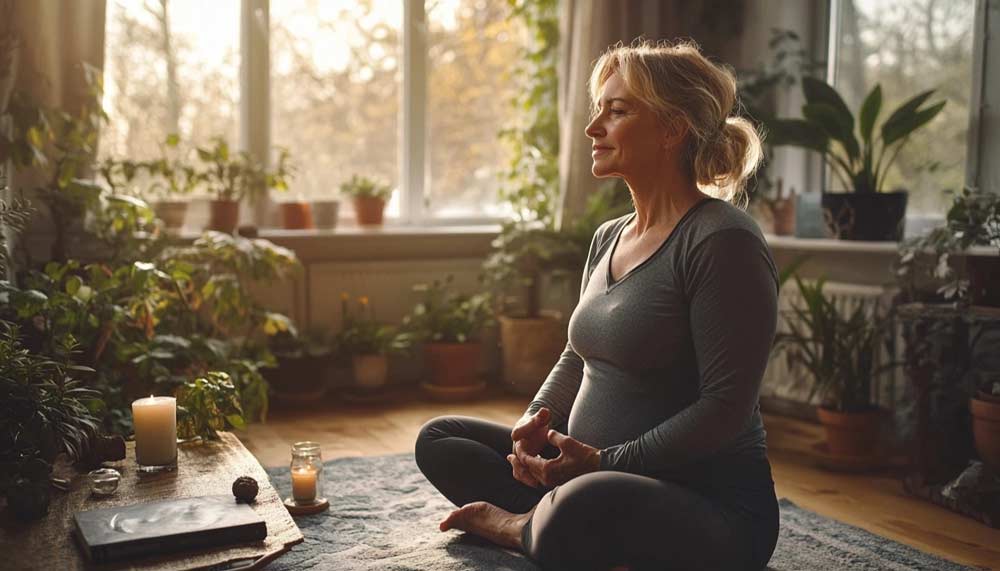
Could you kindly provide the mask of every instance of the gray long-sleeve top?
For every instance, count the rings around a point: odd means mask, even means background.
[[[569,344],[528,407],[529,414],[544,406],[552,410],[552,427],[567,426],[569,436],[602,450],[601,468],[658,477],[685,471],[685,467],[706,460],[765,456],[765,434],[758,404],[758,393],[777,323],[778,274],[765,241],[754,219],[738,208],[719,199],[704,199],[688,210],[656,252],[616,282],[611,280],[610,259],[623,228],[634,217],[634,213],[604,223],[594,234],[582,281],[580,300],[569,321]]]

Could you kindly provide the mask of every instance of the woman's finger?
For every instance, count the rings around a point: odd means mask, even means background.
[[[515,455],[511,454],[507,458],[512,467],[513,476],[517,480],[532,487],[540,487],[540,482],[529,473]]]

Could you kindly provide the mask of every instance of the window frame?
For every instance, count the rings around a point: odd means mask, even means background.
[[[428,129],[427,125],[428,55],[428,27],[424,0],[398,0],[403,3],[402,34],[402,86],[399,105],[400,112],[399,157],[399,193],[400,212],[398,217],[385,217],[384,227],[425,227],[494,226],[505,221],[503,217],[478,216],[470,217],[441,217],[431,215],[425,203],[425,188],[434,182],[426,179]],[[270,124],[271,120],[269,56],[266,64],[261,64],[262,52],[268,55],[270,47],[270,0],[241,0],[240,49],[241,58],[240,149],[252,152],[266,149],[267,161],[273,154]],[[277,219],[275,202],[269,199],[267,208],[254,211],[259,226],[268,227],[267,221]],[[354,218],[342,211],[339,224],[353,226]],[[259,65],[268,65],[268,74],[252,73],[260,70]],[[251,104],[264,100],[267,104]]]
[[[986,0],[976,0],[973,14],[972,65],[968,122],[966,157],[964,184],[968,186],[975,186],[979,184],[982,167],[980,156],[983,152],[981,146],[983,142],[980,123],[984,96],[985,66],[985,51],[987,36]],[[835,85],[837,66],[841,39],[840,34],[843,0],[828,0],[828,11],[829,17],[827,29],[828,36],[826,81],[831,85]],[[918,233],[934,226],[944,224],[945,213],[927,213],[917,214],[907,211],[906,218]],[[828,179],[826,162],[823,160],[822,175],[822,187],[826,192]]]

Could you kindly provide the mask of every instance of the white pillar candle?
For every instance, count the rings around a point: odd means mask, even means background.
[[[317,493],[317,472],[309,468],[296,468],[291,471],[293,494],[293,499],[298,502],[311,502],[315,500]]]
[[[162,466],[176,463],[177,454],[176,425],[176,399],[172,397],[151,397],[135,400],[132,405],[136,444],[135,448],[137,464],[148,466]]]

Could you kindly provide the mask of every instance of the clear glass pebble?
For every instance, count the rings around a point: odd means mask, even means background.
[[[88,473],[91,491],[96,495],[105,496],[113,494],[118,489],[121,478],[121,474],[117,470],[109,468],[100,468],[92,471]]]

